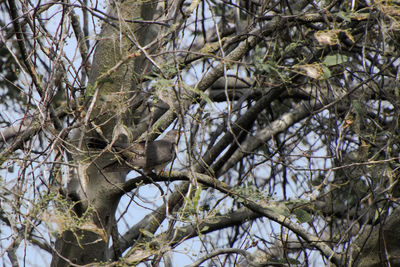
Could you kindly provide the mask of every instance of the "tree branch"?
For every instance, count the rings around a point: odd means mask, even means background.
[[[253,152],[264,143],[273,136],[282,132],[294,124],[306,118],[312,114],[314,110],[317,110],[324,106],[320,104],[316,103],[312,103],[311,106],[305,105],[304,103],[298,106],[298,108],[293,111],[284,114],[278,119],[273,122],[254,136],[248,138],[223,166],[216,172],[217,178],[226,172],[235,164],[242,158],[246,155]]]
[[[271,202],[260,201],[258,202],[252,200],[248,197],[236,192],[226,184],[221,182],[214,178],[200,173],[184,172],[171,172],[170,181],[179,180],[195,180],[202,184],[216,189],[227,195],[237,199],[237,198],[242,199],[242,204],[247,208],[255,213],[266,217],[282,225],[291,230],[310,244],[320,250],[325,256],[327,258],[336,264],[340,264],[341,260],[340,255],[336,253],[324,242],[317,237],[312,235],[300,225],[291,221],[291,219],[278,213],[276,205]],[[193,235],[197,234],[198,229],[203,229],[208,232],[206,225],[205,226],[193,228],[190,234]],[[186,231],[190,231],[190,227],[183,232],[186,238],[191,236]],[[176,244],[183,238],[181,233],[180,239],[172,242],[172,244]],[[220,226],[225,226],[225,224],[221,224]],[[253,214],[254,218],[258,217]],[[207,225],[209,227],[215,225]],[[130,238],[130,235],[125,237]]]
[[[202,257],[191,264],[184,266],[187,267],[194,267],[198,266],[205,261],[210,259],[216,256],[223,254],[229,254],[233,253],[240,254],[247,259],[250,258],[251,258],[251,254],[245,250],[233,248],[228,248],[224,249],[219,249],[208,254]]]

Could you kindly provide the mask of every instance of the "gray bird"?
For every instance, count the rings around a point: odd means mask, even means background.
[[[173,160],[175,153],[175,148],[177,144],[177,139],[180,133],[176,130],[172,130],[167,132],[164,138],[159,140],[129,144],[125,143],[114,143],[112,147],[119,159],[111,164],[105,166],[103,170],[107,172],[117,172],[128,171],[134,169],[141,169],[146,173],[151,173],[153,170],[158,173],[163,170],[166,165]],[[105,142],[97,140],[97,143],[89,142],[89,147],[104,148],[106,147]]]

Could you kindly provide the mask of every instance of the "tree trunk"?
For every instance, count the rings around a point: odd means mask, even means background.
[[[121,187],[125,180],[126,173],[105,173],[101,167],[109,164],[112,157],[111,153],[101,153],[94,156],[93,152],[88,150],[85,144],[86,137],[95,136],[100,132],[109,140],[121,138],[129,139],[129,135],[124,129],[131,126],[132,118],[136,111],[131,109],[132,95],[136,93],[137,76],[142,74],[144,67],[148,63],[134,44],[144,45],[154,37],[151,24],[134,23],[123,21],[136,19],[151,20],[156,8],[151,2],[131,1],[125,1],[111,8],[109,14],[118,20],[109,19],[110,24],[104,24],[97,45],[89,78],[89,84],[86,91],[86,97],[91,97],[89,106],[93,106],[88,112],[87,116],[79,123],[83,125],[73,134],[71,142],[74,146],[74,160],[78,167],[68,179],[66,197],[75,204],[74,215],[85,219],[83,223],[65,227],[56,241],[56,250],[53,254],[52,266],[68,266],[72,263],[81,265],[108,260],[107,250],[111,232],[115,226],[115,212],[122,194]],[[138,103],[138,96],[133,100]],[[109,112],[111,108],[113,112]]]

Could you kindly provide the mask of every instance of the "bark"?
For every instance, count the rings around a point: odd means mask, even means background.
[[[374,230],[367,230],[363,232],[359,239],[355,242],[354,247],[355,266],[365,267],[392,266],[400,266],[400,230],[398,226],[400,222],[400,210],[398,207],[385,221],[379,222],[382,224],[372,228]]]

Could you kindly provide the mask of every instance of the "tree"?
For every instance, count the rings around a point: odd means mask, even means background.
[[[399,183],[399,55],[400,7],[396,2],[344,1],[181,1],[38,2],[9,0],[0,4],[2,12],[1,82],[3,102],[1,120],[1,209],[3,261],[15,266],[32,262],[33,251],[43,251],[52,257],[51,266],[105,265],[109,266],[141,264],[171,266],[179,256],[179,249],[197,240],[192,252],[186,252],[192,259],[191,267],[203,264],[223,266],[284,266],[318,264],[345,266],[394,266],[399,264],[400,234]],[[151,142],[170,127],[181,131],[177,157],[162,173],[151,173],[138,169],[127,172],[108,172],[104,166],[125,160],[112,148],[115,143]],[[107,145],[100,149],[90,146],[92,140],[100,140]],[[137,212],[144,207],[148,213]]]

